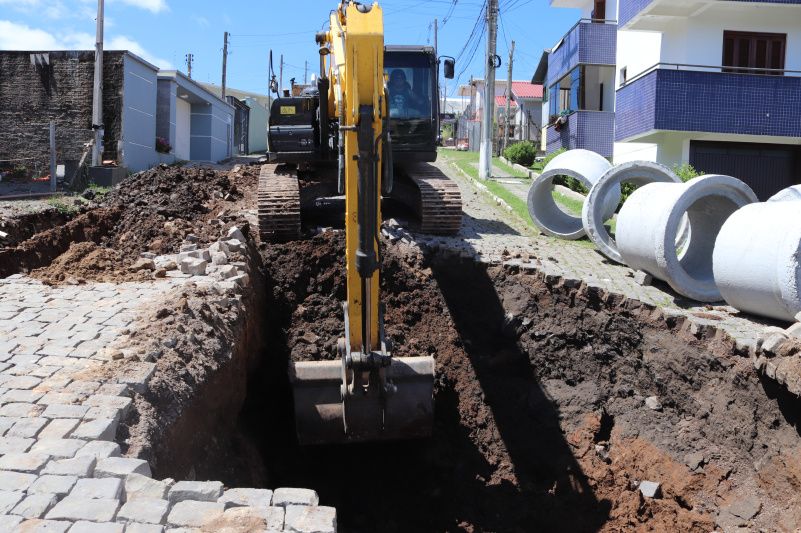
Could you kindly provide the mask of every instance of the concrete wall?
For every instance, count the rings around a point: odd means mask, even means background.
[[[233,130],[234,110],[228,106],[224,106],[224,104],[213,102],[211,106],[211,159],[214,161],[219,161],[232,156],[233,152]]]
[[[159,157],[155,149],[157,97],[157,69],[130,55],[126,55],[124,62],[123,101],[121,147],[123,164],[130,170],[134,172],[147,169],[159,162]]]
[[[176,117],[174,150],[176,158],[180,160],[191,160],[191,139],[190,135],[191,121],[191,103],[179,98],[176,102],[175,118]]]
[[[83,144],[94,138],[91,128],[92,104],[92,90],[94,70],[94,51],[29,52],[25,51],[0,51],[0,159],[29,158],[22,164],[49,173],[49,123],[52,119],[56,125],[57,158],[59,163],[65,160],[78,160],[83,152]],[[105,146],[104,159],[119,160],[118,143],[121,136],[123,96],[123,52],[107,51],[104,55],[104,92],[103,121],[105,125]]]
[[[250,107],[249,126],[249,147],[250,153],[263,152],[267,151],[267,132],[269,120],[269,112],[267,108],[259,103],[256,99],[248,97],[244,101]]]
[[[211,106],[207,103],[199,103],[197,104],[191,104],[191,112],[190,129],[191,133],[190,148],[190,160],[199,160],[212,161],[212,155],[210,147],[211,129]]]

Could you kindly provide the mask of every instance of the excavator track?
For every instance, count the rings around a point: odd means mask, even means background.
[[[283,165],[266,164],[261,166],[258,187],[258,216],[260,237],[263,242],[282,242],[296,239],[300,237],[301,224],[300,195],[298,177],[296,171]]]
[[[406,169],[405,174],[416,186],[419,191],[419,198],[418,213],[421,232],[439,235],[454,235],[458,233],[461,227],[462,219],[462,201],[459,186],[433,165],[425,163],[420,163]]]

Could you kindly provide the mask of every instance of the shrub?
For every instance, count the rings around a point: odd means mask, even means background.
[[[680,165],[674,165],[673,170],[682,181],[682,182],[686,182],[692,179],[700,176],[704,174],[704,172],[696,170],[690,163],[684,163]]]
[[[549,163],[556,157],[561,154],[567,151],[567,149],[565,148],[561,148],[547,155],[543,158],[542,163],[543,169]]]
[[[535,161],[537,150],[533,143],[529,141],[522,141],[506,148],[503,155],[511,162],[527,167],[531,166]]]
[[[553,177],[553,183],[557,185],[561,185],[575,192],[585,195],[589,194],[589,190],[578,180],[574,178],[568,176],[562,175]]]
[[[688,163],[685,163],[681,165],[674,165],[673,168],[674,173],[684,182],[686,182],[696,177],[703,175],[704,173],[696,170],[693,166]],[[638,187],[630,183],[625,182],[621,184],[621,201],[618,207],[618,211],[622,205]]]

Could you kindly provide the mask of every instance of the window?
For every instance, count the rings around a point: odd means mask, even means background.
[[[746,73],[768,75],[782,75],[782,73],[768,70],[752,70],[761,68],[783,70],[785,66],[786,34],[763,33],[731,31],[724,31],[723,60],[723,72]]]
[[[606,19],[606,0],[594,0],[594,8],[590,17],[594,20],[602,21]]]

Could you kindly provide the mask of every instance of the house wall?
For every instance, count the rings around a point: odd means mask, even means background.
[[[49,121],[55,121],[56,130],[57,162],[80,159],[84,144],[93,138],[92,123],[92,93],[94,70],[94,51],[62,51],[48,52],[0,51],[0,159],[25,159],[22,164],[47,173],[49,168]],[[118,144],[121,134],[121,125],[123,85],[123,52],[104,52],[103,109],[103,121],[105,125],[105,144],[104,159],[119,159]],[[31,60],[33,55],[47,58],[47,62],[40,61],[38,65]]]
[[[616,76],[615,89],[623,83],[622,74],[624,68],[628,79],[632,79],[637,75],[659,63],[663,38],[662,34],[658,32],[638,31],[628,31],[620,30],[618,34]]]
[[[618,86],[621,82],[620,70],[626,66],[629,79],[659,62],[718,66],[722,64],[723,34],[724,30],[759,31],[787,34],[785,68],[789,70],[801,70],[801,10],[797,6],[759,5],[752,3],[721,2],[710,6],[694,16],[667,22],[662,32],[618,31]],[[650,142],[615,143],[615,163],[638,159],[654,160],[669,166],[688,162],[690,140],[707,140],[737,142],[786,144],[800,144],[801,140],[793,136],[786,137],[771,135],[748,135],[732,133],[710,133],[683,131],[666,131],[649,135],[643,139]],[[774,100],[782,94],[798,94],[798,90],[788,91],[760,90],[759,96],[749,102],[776,107],[766,110],[775,117],[767,123],[773,126],[781,122],[775,119],[788,109]],[[748,99],[745,94],[751,82],[770,81],[744,76],[742,90],[735,89],[730,98],[735,100],[741,97]],[[713,109],[704,112],[711,115],[707,123],[732,118],[719,116]],[[748,119],[743,126],[753,128],[761,120]],[[618,106],[622,105],[621,98],[633,97],[623,91],[618,93]],[[618,131],[625,130],[627,124],[621,123],[622,117],[618,114]],[[795,80],[773,80],[789,87]],[[740,109],[752,109],[749,104]],[[720,87],[718,92],[722,93],[726,87]]]
[[[723,42],[723,30],[758,31],[787,34],[786,61],[785,66],[786,70],[801,70],[801,8],[797,7],[771,5],[767,6],[744,5],[726,1],[725,5],[713,5],[698,15],[684,19],[680,19],[666,26],[663,35],[661,49],[661,62],[718,66],[722,64]]]
[[[219,161],[232,156],[233,152],[233,130],[234,110],[231,106],[226,106],[222,103],[213,102],[211,106],[211,159],[214,161]]]
[[[191,104],[191,110],[190,129],[191,133],[190,140],[190,160],[197,160],[212,161],[211,142],[210,144],[211,132],[211,104],[203,103]]]
[[[131,171],[135,172],[149,168],[160,161],[155,149],[157,97],[157,70],[149,65],[132,56],[126,55],[124,61],[123,99],[121,148],[123,164]]]
[[[249,147],[250,153],[263,152],[267,151],[267,134],[269,115],[268,109],[259,103],[256,99],[248,97],[244,100],[250,108],[249,127]]]

